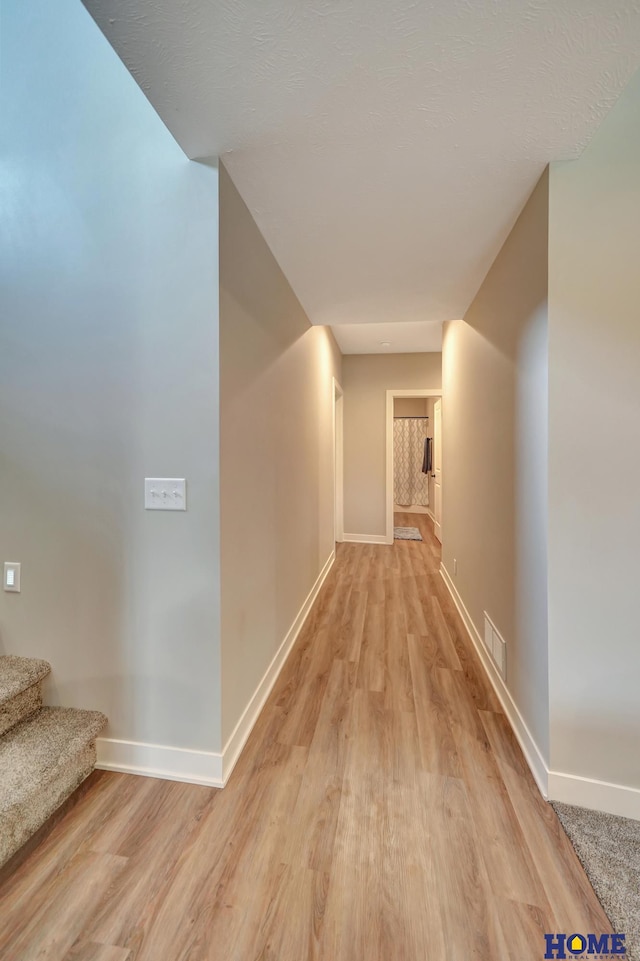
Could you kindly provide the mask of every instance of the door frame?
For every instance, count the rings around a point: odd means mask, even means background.
[[[399,398],[442,398],[443,392],[442,387],[432,389],[387,389],[386,394],[386,519],[385,539],[386,544],[393,545],[393,508],[394,504],[393,493],[394,466],[393,445],[393,429],[394,399]]]
[[[333,477],[333,517],[334,541],[341,544],[344,540],[344,458],[343,454],[344,446],[343,436],[344,426],[344,416],[343,412],[344,394],[342,387],[335,377],[332,377],[332,423]]]
[[[434,488],[434,508],[433,513],[434,529],[434,533],[438,541],[442,544],[442,397],[435,399],[433,410],[434,410],[434,420],[432,429],[433,445],[433,466]],[[438,521],[436,515],[435,508],[437,501],[437,487],[436,483],[438,476],[436,462],[436,449],[438,453],[440,461],[440,474],[439,478],[440,498],[440,520]],[[436,437],[435,425],[436,421],[436,406],[440,404],[440,422],[438,436]],[[436,448],[436,438],[438,443]]]

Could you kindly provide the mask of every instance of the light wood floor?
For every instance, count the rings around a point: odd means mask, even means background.
[[[5,961],[266,961],[503,961],[538,961],[544,954],[543,933],[612,930],[552,810],[541,798],[438,575],[439,549],[428,517],[397,515],[396,524],[421,527],[425,542],[396,542],[393,547],[340,544],[334,567],[225,791],[98,771],[80,799],[0,888],[0,957]]]

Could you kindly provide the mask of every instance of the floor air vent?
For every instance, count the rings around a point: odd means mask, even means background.
[[[506,680],[506,642],[500,634],[486,612],[484,612],[485,625],[484,626],[484,644],[496,667],[501,676]]]

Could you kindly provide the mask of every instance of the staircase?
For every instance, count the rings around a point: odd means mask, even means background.
[[[42,682],[51,669],[49,664],[42,660],[12,656],[0,656],[0,865],[4,864],[44,823],[93,770],[96,759],[95,739],[108,719],[100,712],[42,706]]]

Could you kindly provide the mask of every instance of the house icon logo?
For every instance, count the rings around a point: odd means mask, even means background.
[[[549,934],[544,934],[546,950],[544,955],[544,959],[575,959],[582,958],[594,961],[608,961],[626,957],[625,935],[620,933],[597,935],[593,933],[584,934],[578,933],[567,934],[563,933]]]

